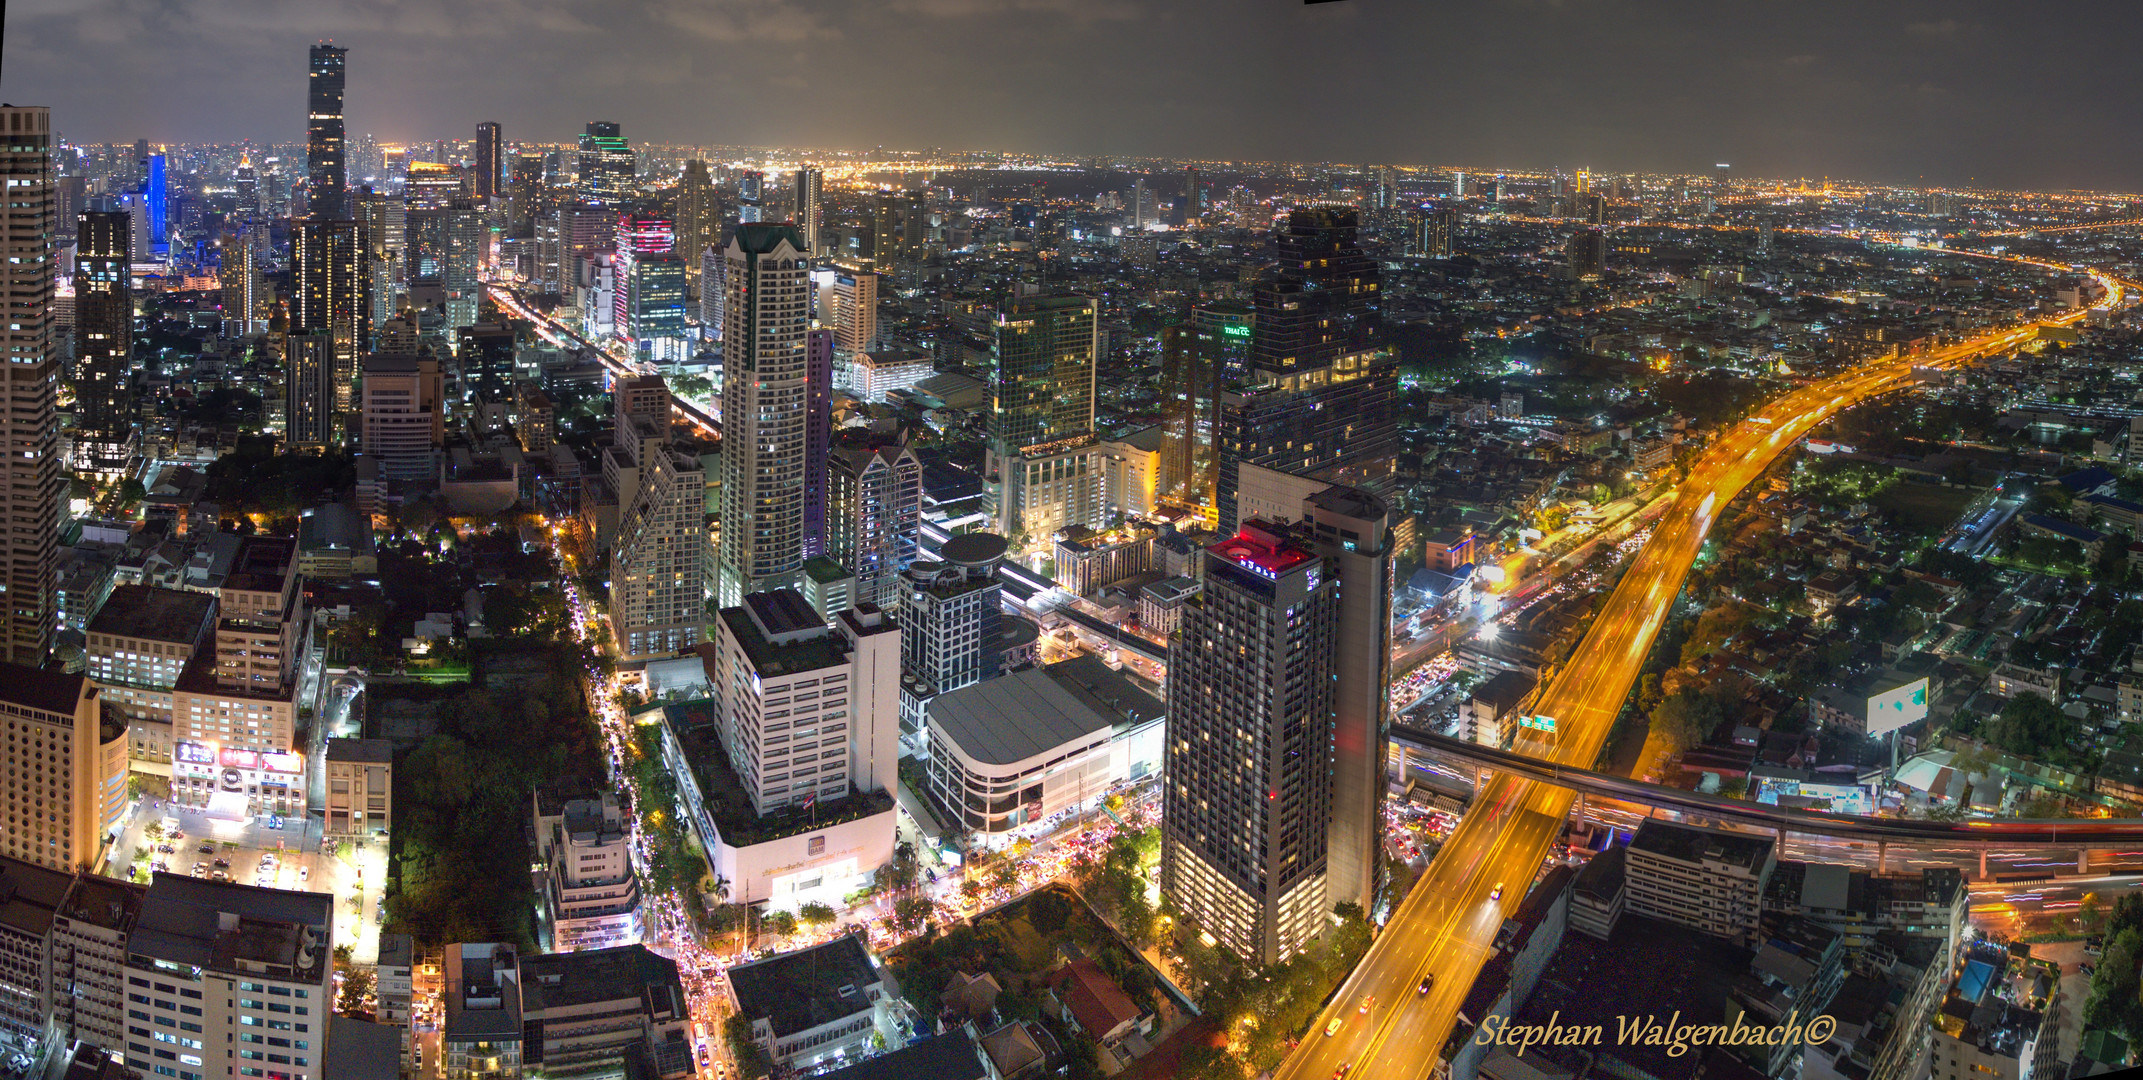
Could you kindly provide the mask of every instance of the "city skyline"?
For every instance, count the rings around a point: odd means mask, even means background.
[[[2056,26],[1992,5],[1901,4],[1873,12],[1831,4],[1721,15],[1694,4],[1506,2],[1453,12],[1371,1],[1245,8],[1201,0],[1148,4],[913,0],[881,9],[797,0],[606,6],[527,0],[422,15],[360,4],[257,5],[244,0],[210,0],[151,15],[100,2],[19,8],[0,51],[10,100],[63,102],[55,127],[84,142],[298,140],[303,118],[293,102],[246,89],[301,79],[297,46],[328,38],[356,53],[349,71],[350,130],[393,141],[467,133],[483,120],[502,122],[507,139],[570,140],[592,115],[617,115],[640,141],[681,144],[987,147],[1026,153],[1427,164],[1466,160],[1605,171],[1698,172],[1722,160],[1751,175],[1841,177],[1893,183],[2106,189],[2133,189],[2143,158],[2089,103],[2131,77],[2109,52],[2138,14],[2104,3]],[[113,60],[114,77],[82,84],[66,59],[89,46]],[[216,69],[221,77],[168,92],[150,82],[170,67]],[[2014,75],[1997,86],[1966,74],[1995,61]],[[440,116],[445,101],[467,117]]]

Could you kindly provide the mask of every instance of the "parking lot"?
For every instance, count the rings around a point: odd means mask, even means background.
[[[123,877],[134,868],[283,890],[332,893],[338,897],[333,940],[337,945],[350,944],[357,963],[371,963],[377,957],[381,890],[385,879],[386,850],[383,840],[358,844],[346,838],[324,846],[319,818],[254,818],[241,821],[214,818],[197,809],[144,799],[113,846],[112,875]],[[147,851],[146,861],[135,861],[137,851]],[[177,825],[176,835],[166,825]]]

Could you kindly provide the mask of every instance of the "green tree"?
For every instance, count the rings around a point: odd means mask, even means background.
[[[2129,928],[2119,931],[2108,944],[2094,974],[2084,1009],[2084,1021],[2088,1027],[2111,1029],[2130,1041],[2143,1036],[2143,982],[2139,982],[2139,966],[2143,966],[2143,931]]]
[[[2069,742],[2079,729],[2079,725],[2048,700],[2035,694],[2023,693],[2010,699],[1987,727],[1988,738],[1993,745],[2009,753],[2034,760],[2050,754],[2065,752]]]
[[[934,913],[934,905],[925,897],[906,897],[895,902],[890,920],[895,929],[905,935],[913,935],[921,932]]]
[[[811,902],[801,906],[798,912],[798,917],[804,925],[816,928],[826,926],[834,921],[835,913],[831,906],[818,902]]]
[[[1701,744],[1724,720],[1724,711],[1714,697],[1701,691],[1685,687],[1665,697],[1651,715],[1652,731],[1675,749],[1685,749]]]

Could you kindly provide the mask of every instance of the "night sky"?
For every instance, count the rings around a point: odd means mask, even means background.
[[[588,119],[617,119],[632,140],[822,147],[963,148],[1062,153],[1669,172],[1732,164],[1736,174],[2143,191],[2143,142],[2135,108],[2143,78],[2132,49],[2143,36],[2143,5],[2127,0],[2073,0],[2069,3],[1764,0],[1355,0],[1305,7],[1296,0],[15,0],[7,5],[0,98],[52,106],[61,132],[80,141],[302,140],[306,46],[321,37],[349,46],[349,128],[388,141],[470,135],[479,120],[500,120],[509,139],[570,140]]]

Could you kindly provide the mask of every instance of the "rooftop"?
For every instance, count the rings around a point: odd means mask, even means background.
[[[857,937],[845,934],[823,945],[782,954],[730,969],[728,976],[742,1016],[767,1019],[777,1038],[817,1028],[871,1008],[866,988],[882,980],[877,963]]]
[[[325,741],[325,758],[331,762],[391,764],[393,756],[393,742],[388,739],[354,738],[330,738]]]
[[[763,678],[775,678],[844,664],[848,655],[844,644],[817,613],[791,589],[772,594],[752,594],[746,602],[779,595],[791,598],[802,608],[800,613],[784,602],[772,601],[764,603],[765,611],[741,606],[722,609],[718,616],[728,635],[737,642],[755,671]],[[805,621],[816,623],[817,631],[799,624]],[[770,632],[788,640],[770,638]]]
[[[147,893],[146,886],[90,874],[82,874],[75,877],[73,886],[57,914],[77,922],[86,923],[110,930],[129,931],[139,916]]]
[[[928,705],[929,720],[971,760],[987,765],[1011,765],[1057,749],[1069,743],[1089,741],[1113,728],[1113,719],[1082,700],[1044,668],[1007,674],[936,696]]]
[[[976,1046],[962,1029],[923,1038],[908,1046],[831,1072],[820,1074],[817,1080],[981,1080],[988,1075]]]
[[[62,906],[73,881],[73,874],[49,869],[16,859],[0,857],[0,925],[41,939],[49,932],[55,915]]]
[[[1275,577],[1301,566],[1315,558],[1312,553],[1292,542],[1281,527],[1257,521],[1244,523],[1234,537],[1213,544],[1207,551],[1232,563],[1252,569],[1267,577]]]
[[[317,982],[323,977],[331,949],[330,930],[334,897],[328,893],[295,892],[195,879],[161,871],[155,874],[128,948],[134,954],[238,974],[267,975],[292,981]]]
[[[652,1012],[679,1015],[685,1011],[685,999],[676,962],[651,952],[642,944],[586,951],[537,955],[524,958],[521,964],[523,1011],[530,1015],[545,1009],[565,1009],[601,1002],[638,1000]]]
[[[94,687],[85,676],[0,662],[0,701],[49,712],[73,715],[86,685],[94,695]]]
[[[211,594],[139,585],[122,585],[114,588],[103,606],[87,628],[87,632],[94,635],[110,635],[192,645],[200,641],[217,601]]]
[[[354,1019],[339,1015],[330,1015],[328,1023],[328,1048],[322,1074],[356,1080],[397,1077],[400,1073],[402,1026]]]
[[[1754,872],[1759,871],[1771,853],[1775,841],[1769,838],[1697,828],[1647,818],[1629,845],[1633,852],[1639,851],[1687,863],[1716,862]]]

